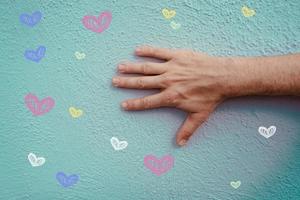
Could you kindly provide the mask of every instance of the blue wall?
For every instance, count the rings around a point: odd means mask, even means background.
[[[123,99],[136,97],[156,92],[150,91],[121,90],[111,87],[111,79],[116,73],[116,65],[123,60],[138,60],[133,55],[134,48],[141,44],[149,44],[157,46],[193,49],[206,52],[210,54],[227,56],[232,55],[273,55],[300,52],[300,0],[280,1],[276,0],[264,1],[214,0],[157,1],[153,0],[107,1],[52,0],[42,1],[5,0],[0,3],[1,19],[0,60],[0,199],[125,199],[131,200],[168,199],[213,199],[217,200],[254,199],[300,199],[300,107],[299,98],[291,97],[247,97],[227,101],[221,105],[184,148],[177,148],[174,142],[175,133],[185,117],[185,113],[174,109],[161,109],[137,112],[123,112],[118,105]],[[159,176],[151,172],[143,163],[144,157],[151,154],[159,158],[170,154],[174,159],[174,166],[167,172]],[[84,27],[81,19],[86,15],[98,16],[102,11],[111,11],[112,19],[109,28],[100,33],[96,33]],[[25,104],[24,99],[28,93],[34,93],[40,100],[50,96],[55,102],[54,107],[48,112],[35,117]],[[22,13],[32,13],[40,10],[42,17],[35,26],[31,27],[21,22],[19,18]],[[41,45],[47,48],[44,57],[37,52],[34,56],[42,57],[38,63],[23,56],[26,50],[35,50]],[[112,146],[110,140],[113,136],[128,142],[128,147],[117,152]],[[257,131],[260,126],[269,127],[273,125],[277,127],[276,133],[271,137],[265,138]],[[27,157],[31,152],[40,157],[44,157],[46,161],[42,166],[33,167]],[[56,177],[58,172],[77,175],[80,179],[67,182]],[[171,19],[165,19],[160,11],[164,8],[176,10],[176,15]],[[69,112],[70,106],[83,110],[81,117],[73,118]],[[245,17],[241,11],[243,5],[256,11],[254,16]],[[86,55],[84,59],[78,59],[74,55],[77,51]],[[171,21],[182,25],[177,29],[173,29],[170,25]],[[230,183],[240,181],[240,186],[233,183],[234,188]]]

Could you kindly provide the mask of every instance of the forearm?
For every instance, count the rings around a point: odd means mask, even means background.
[[[228,81],[228,91],[227,89],[228,96],[262,95],[293,95],[300,96],[300,54],[293,54],[289,55],[269,57],[243,57],[229,58],[226,62],[228,68],[231,68],[232,73],[229,77]]]

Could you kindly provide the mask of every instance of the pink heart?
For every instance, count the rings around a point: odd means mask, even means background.
[[[54,107],[55,103],[55,102],[51,97],[47,97],[43,99],[40,101],[39,102],[38,97],[33,94],[30,93],[26,95],[24,99],[26,105],[33,114],[33,115],[37,116],[42,115],[48,112]]]
[[[111,12],[107,11],[103,11],[99,16],[100,17],[91,16],[87,16],[89,15],[84,16],[82,20],[83,25],[88,29],[94,32],[100,33],[107,29],[109,26],[112,20],[112,16]]]
[[[173,167],[174,163],[174,159],[171,155],[167,155],[159,159],[156,157],[152,155],[148,155],[144,157],[144,165],[149,169],[155,174],[158,176],[162,175],[162,174],[167,172],[168,171]]]

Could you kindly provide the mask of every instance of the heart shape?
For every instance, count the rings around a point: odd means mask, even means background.
[[[255,10],[248,8],[250,7],[244,6],[241,8],[241,11],[245,17],[251,17],[255,15],[256,14]]]
[[[38,157],[33,153],[29,153],[28,155],[28,159],[30,163],[32,166],[33,167],[35,167],[42,166],[45,162],[46,161],[44,157]]]
[[[175,30],[179,29],[181,26],[181,24],[179,23],[174,22],[176,21],[171,21],[170,26]]]
[[[169,9],[165,8],[163,10],[162,8],[162,13],[165,18],[167,19],[171,19],[172,18],[176,15],[176,11],[174,10]]]
[[[26,50],[24,54],[25,58],[27,58],[27,59],[35,62],[39,62],[45,55],[46,49],[46,47],[42,46],[40,46],[36,49],[38,50]]]
[[[110,141],[111,141],[111,144],[113,148],[117,151],[125,149],[128,145],[128,142],[126,141],[119,141],[119,139],[115,137],[112,137]]]
[[[20,22],[31,27],[35,26],[41,19],[42,17],[42,13],[39,11],[37,11],[31,14],[32,15],[25,13],[21,14],[19,17]]]
[[[74,53],[74,54],[77,59],[80,60],[84,59],[86,56],[86,54],[85,53],[81,53],[77,51]]]
[[[165,173],[171,169],[173,167],[174,163],[174,158],[170,155],[168,155],[164,156],[160,159],[153,155],[148,155],[144,157],[144,165],[151,171],[158,176],[159,176]]]
[[[82,22],[85,27],[90,30],[97,33],[101,33],[102,32],[108,28],[112,20],[112,16],[111,12],[107,11],[103,11],[98,17],[92,16],[87,15],[83,17]]]
[[[64,187],[69,187],[77,183],[79,179],[79,176],[75,174],[73,174],[69,176],[68,176],[63,172],[59,172],[56,174],[56,178],[59,183]]]
[[[241,183],[241,181],[231,181],[230,184],[234,189],[236,189],[240,187]]]
[[[76,118],[80,117],[83,113],[84,112],[80,109],[76,109],[75,107],[70,107],[69,110],[70,115],[74,118]]]
[[[33,114],[35,116],[43,115],[44,114],[48,112],[54,107],[55,103],[55,102],[51,97],[47,97],[43,99],[40,101],[39,102],[38,97],[33,94],[30,93],[26,95],[24,99],[25,101],[25,103],[28,108]]]
[[[263,136],[266,138],[269,138],[275,134],[276,130],[276,126],[271,126],[268,128],[262,126],[258,128],[258,132]]]

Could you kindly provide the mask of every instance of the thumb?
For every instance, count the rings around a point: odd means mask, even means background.
[[[207,116],[207,115],[200,113],[190,113],[187,117],[183,124],[179,130],[177,134],[177,136],[176,140],[178,145],[180,146],[184,146],[187,142],[190,137],[205,120],[206,120]]]

